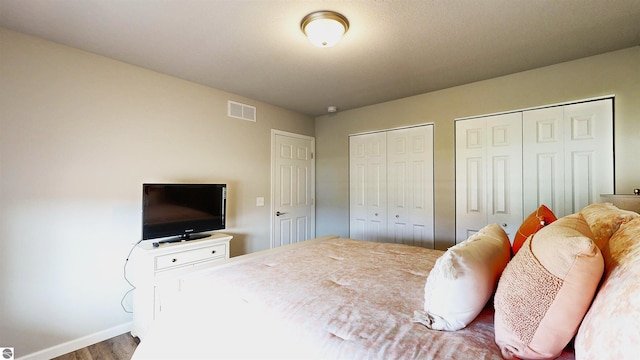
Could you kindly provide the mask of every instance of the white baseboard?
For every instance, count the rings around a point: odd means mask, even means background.
[[[15,360],[48,360],[83,348],[125,333],[130,331],[132,326],[132,322],[128,322],[96,333],[92,334],[64,343],[30,354],[18,358]]]

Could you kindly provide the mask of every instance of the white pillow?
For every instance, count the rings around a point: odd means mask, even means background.
[[[426,281],[424,312],[416,311],[414,320],[421,323],[434,330],[454,331],[464,328],[476,318],[493,294],[500,276],[510,259],[510,244],[509,239],[502,227],[497,224],[490,224],[463,242],[450,248],[437,260]]]

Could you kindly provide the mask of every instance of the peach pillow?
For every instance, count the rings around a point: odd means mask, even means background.
[[[529,236],[534,234],[545,226],[557,220],[556,216],[554,214],[549,208],[544,205],[540,205],[538,209],[530,214],[521,225],[514,237],[512,248],[513,255],[515,255]]]
[[[593,241],[589,226],[581,215],[573,214],[562,218],[543,228],[529,238],[507,266],[500,279],[495,296],[495,338],[504,358],[509,359],[520,358],[524,359],[553,358],[558,356],[576,333],[579,325],[591,302],[603,272],[604,264],[600,250]]]
[[[640,218],[636,218],[620,226],[619,230],[614,233],[603,252],[605,258],[606,268],[604,280],[597,294],[578,331],[575,342],[575,351],[576,359],[636,359],[640,353],[640,287],[637,282],[640,277]]]
[[[593,234],[596,243],[600,249],[603,249],[611,237],[618,229],[620,225],[640,216],[639,214],[632,211],[624,210],[618,208],[611,203],[596,203],[584,207],[580,212],[588,223]]]
[[[422,323],[429,328],[437,330],[455,331],[465,327],[474,320],[484,307],[494,292],[499,277],[510,258],[510,244],[508,236],[499,224],[492,224],[485,227],[461,243],[449,248],[436,262],[427,279],[425,286],[425,297],[424,312],[417,311],[415,321]]]

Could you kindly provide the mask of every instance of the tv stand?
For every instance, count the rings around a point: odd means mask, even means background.
[[[186,287],[185,279],[199,271],[214,267],[229,258],[229,243],[233,236],[220,233],[214,233],[204,239],[195,241],[184,241],[180,239],[173,243],[165,244],[159,247],[153,247],[148,241],[144,241],[137,245],[130,258],[133,272],[132,280],[136,288],[133,294],[133,324],[131,332],[133,336],[137,336],[142,339],[151,323],[165,309],[171,308],[176,302],[179,297],[179,293]],[[190,240],[194,240],[193,235]]]
[[[169,243],[174,243],[200,239],[206,238],[211,236],[211,234],[201,233],[197,233],[199,234],[185,234],[174,238],[166,239],[161,241],[155,242],[153,242],[153,247],[158,247],[162,244]]]

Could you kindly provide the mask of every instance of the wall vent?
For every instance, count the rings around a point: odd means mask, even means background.
[[[236,102],[229,100],[228,103],[228,116],[230,117],[242,119],[244,120],[256,122],[256,107]]]

